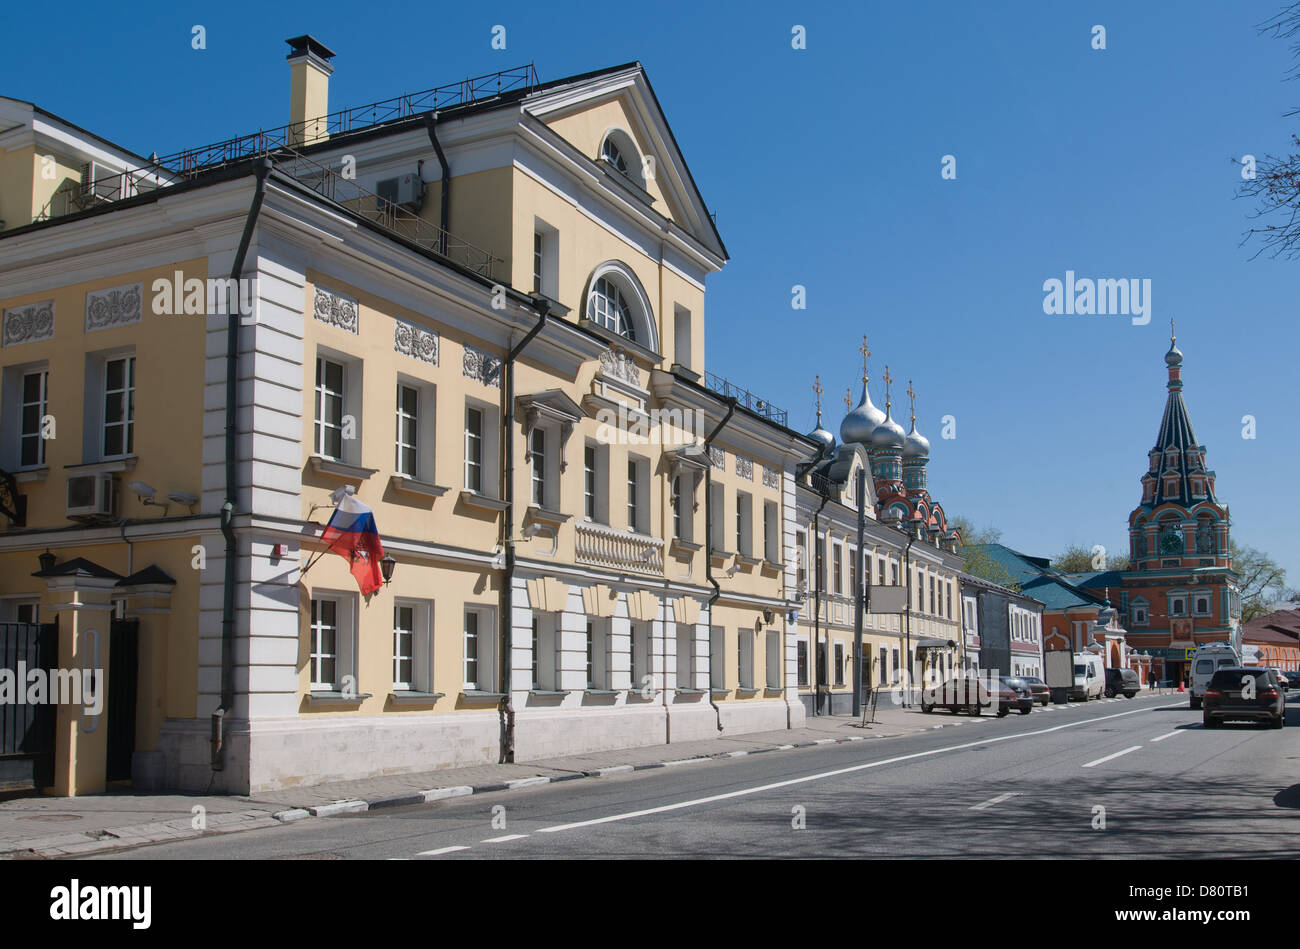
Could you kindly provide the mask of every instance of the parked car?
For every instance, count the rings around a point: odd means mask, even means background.
[[[1226,667],[1216,671],[1207,686],[1202,699],[1204,728],[1218,728],[1224,721],[1237,720],[1268,721],[1274,729],[1283,727],[1285,720],[1285,694],[1275,670],[1257,667]]]
[[[1050,703],[1050,689],[1041,678],[1030,676],[1022,676],[1021,679],[1029,685],[1034,701],[1039,704],[1046,706]]]
[[[930,714],[939,706],[955,714],[963,710],[974,716],[979,716],[984,708],[996,707],[998,717],[1005,717],[1019,698],[1014,690],[995,679],[968,677],[956,677],[948,680],[941,685],[932,686],[923,690],[920,704],[922,712]]]
[[[1029,714],[1032,710],[1034,703],[1034,699],[1031,687],[1025,678],[1017,676],[1001,676],[1000,681],[1004,687],[1012,690],[1017,698],[1012,702],[1012,706],[1019,711],[1022,715]]]
[[[1130,699],[1134,698],[1138,693],[1141,687],[1137,671],[1130,669],[1106,668],[1105,673],[1105,686],[1104,693],[1107,698],[1112,698],[1121,693]]]
[[[1282,670],[1272,667],[1266,667],[1276,674],[1283,690],[1288,690],[1292,688],[1300,687],[1300,683],[1296,679],[1296,673]]]

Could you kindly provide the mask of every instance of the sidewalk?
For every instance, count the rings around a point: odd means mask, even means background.
[[[265,792],[250,796],[112,793],[74,798],[30,797],[0,801],[0,859],[77,856],[151,843],[274,826],[295,820],[432,802],[441,799],[654,768],[680,766],[740,756],[830,744],[908,736],[968,721],[964,716],[924,715],[916,708],[893,706],[887,693],[881,694],[874,724],[863,727],[850,715],[808,717],[804,727],[593,753],[514,764],[492,764],[379,777]],[[1175,690],[1160,689],[1155,695],[1167,695]]]

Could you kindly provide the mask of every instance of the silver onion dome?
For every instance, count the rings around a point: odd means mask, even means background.
[[[903,459],[927,459],[930,452],[930,442],[917,431],[915,421],[913,417],[911,430],[906,434],[903,453]]]
[[[873,449],[898,449],[903,447],[906,435],[900,425],[896,422],[887,413],[885,418],[872,434],[870,444]]]
[[[820,425],[807,435],[809,438],[819,443],[822,447],[822,451],[829,451],[835,447],[835,439],[834,435]]]
[[[1183,355],[1176,345],[1171,339],[1171,346],[1165,357],[1166,366],[1173,367],[1180,366],[1183,359]]]
[[[886,416],[870,400],[866,383],[863,382],[861,402],[842,420],[840,429],[841,441],[846,444],[853,443],[869,445],[876,428],[884,421]]]

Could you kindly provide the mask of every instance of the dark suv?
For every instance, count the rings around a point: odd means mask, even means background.
[[[1105,678],[1104,693],[1107,698],[1114,698],[1117,694],[1122,694],[1131,699],[1135,697],[1140,690],[1140,682],[1136,671],[1130,669],[1108,668],[1105,671]]]
[[[1283,727],[1285,719],[1285,693],[1276,672],[1263,668],[1228,667],[1216,671],[1207,686],[1202,701],[1204,728],[1219,728],[1223,721],[1234,720],[1268,721],[1274,729]]]

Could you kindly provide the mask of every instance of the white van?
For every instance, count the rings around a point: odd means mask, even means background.
[[[1210,680],[1219,668],[1241,666],[1241,660],[1235,649],[1227,642],[1202,645],[1196,650],[1193,656],[1191,667],[1189,704],[1192,709],[1201,709],[1204,694]]]
[[[1091,653],[1075,653],[1073,661],[1073,684],[1068,693],[1068,698],[1086,702],[1093,698],[1101,698],[1105,685],[1105,674],[1101,656]]]

